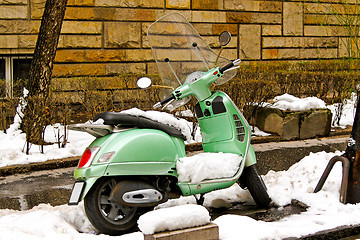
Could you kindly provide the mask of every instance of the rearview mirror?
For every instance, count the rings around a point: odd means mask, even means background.
[[[140,88],[145,89],[151,86],[152,82],[150,78],[146,77],[143,77],[137,80],[137,86]]]
[[[228,45],[231,39],[231,34],[227,31],[223,31],[219,36],[219,42],[222,47]]]

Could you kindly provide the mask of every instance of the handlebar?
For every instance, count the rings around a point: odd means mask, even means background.
[[[233,67],[234,66],[239,65],[241,61],[240,59],[237,59],[219,68],[220,73],[222,74],[227,70]]]
[[[167,98],[157,103],[153,106],[154,109],[158,108],[175,99],[175,96],[171,94],[172,95]]]

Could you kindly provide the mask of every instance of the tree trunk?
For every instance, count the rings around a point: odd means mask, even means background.
[[[27,142],[35,143],[36,144],[43,143],[42,138],[42,133],[45,127],[49,122],[49,116],[48,112],[49,106],[49,88],[51,81],[52,69],[63,20],[66,8],[67,0],[47,0],[45,6],[37,41],[32,62],[30,67],[29,78],[26,83],[25,86],[29,93],[27,99],[27,104],[23,121],[22,128],[26,133]]]
[[[34,53],[34,56],[30,68],[29,79],[26,85],[29,92],[29,96],[40,96],[45,98],[45,101],[49,94],[49,86],[51,81],[52,69],[62,25],[63,20],[66,8],[67,0],[47,0],[46,2],[39,33]]]

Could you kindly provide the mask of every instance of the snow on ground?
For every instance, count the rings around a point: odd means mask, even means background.
[[[360,224],[360,204],[340,204],[339,199],[339,193],[341,177],[341,164],[337,163],[328,178],[322,190],[316,194],[312,193],[330,158],[338,153],[329,153],[321,152],[311,154],[293,166],[287,171],[275,172],[271,171],[263,177],[268,189],[269,194],[273,201],[281,207],[289,203],[294,199],[300,200],[309,206],[306,212],[288,217],[275,222],[268,222],[256,221],[246,216],[226,215],[217,218],[214,222],[219,225],[221,240],[244,239],[280,239],[288,237],[298,237],[343,225]],[[117,237],[113,237],[105,235],[95,235],[94,230],[84,214],[83,205],[77,206],[69,206],[65,205],[54,207],[42,204],[28,211],[0,210],[0,239],[52,239],[56,240],[89,239],[110,239],[143,240],[143,235],[139,232]],[[45,154],[40,154],[37,146],[31,147],[31,155],[25,155],[22,151],[25,141],[25,135],[18,130],[18,122],[16,121],[5,134],[0,130],[0,167],[12,164],[25,164],[31,162],[81,155],[82,151],[93,139],[89,134],[78,132],[69,132],[69,142],[65,149],[59,149],[57,145],[45,146]],[[204,206],[230,206],[232,202],[252,202],[251,198],[248,192],[235,185],[233,187],[206,194]],[[171,200],[157,208],[162,209],[181,204],[194,203],[194,197],[185,197],[178,200]],[[57,128],[62,126],[49,126],[46,130],[47,141],[56,141]],[[345,107],[346,111],[342,123],[352,123],[354,114],[353,103],[351,107]],[[169,218],[164,223],[171,223],[173,209],[169,208],[168,214],[163,214],[164,218]]]
[[[57,144],[49,145],[44,146],[44,154],[40,154],[40,147],[36,145],[33,145],[30,150],[30,154],[26,155],[24,150],[25,148],[25,135],[17,128],[13,126],[9,129],[8,129],[6,134],[2,131],[0,131],[0,167],[18,164],[26,164],[34,162],[43,162],[52,159],[58,159],[82,155],[84,150],[95,138],[89,134],[81,132],[69,131],[68,134],[68,142],[65,148],[59,148]],[[57,137],[58,129],[63,133],[63,127],[59,125],[55,125],[53,126],[47,126],[45,134],[45,140],[49,142],[57,142]]]
[[[219,226],[220,240],[238,240],[240,235],[242,239],[279,239],[304,236],[312,233],[345,225],[360,224],[360,204],[340,204],[339,199],[339,192],[341,180],[341,163],[337,163],[328,178],[322,190],[317,193],[312,193],[330,158],[341,153],[332,153],[320,152],[311,154],[292,166],[289,170],[276,172],[271,171],[263,177],[268,189],[269,194],[275,203],[279,204],[280,208],[291,202],[292,198],[299,200],[310,206],[306,212],[290,216],[275,222],[269,222],[257,221],[245,216],[231,215],[223,215],[213,221]],[[95,235],[93,228],[85,216],[82,203],[78,206],[69,206],[65,205],[54,207],[43,204],[27,211],[0,210],[0,239],[12,240],[23,239],[47,239],[62,240],[66,239],[73,240],[89,239],[104,240],[110,239],[131,240],[143,240],[143,235],[139,232],[116,237],[104,235]],[[161,225],[154,224],[154,217],[145,217],[140,224],[152,230],[158,227],[162,229],[176,227],[178,217],[174,212],[174,206],[194,203],[194,197],[184,197],[177,200],[171,200],[159,207],[161,211]],[[204,205],[208,206],[216,202],[223,202],[229,205],[233,202],[252,202],[247,192],[236,185],[232,187],[207,194]],[[181,211],[191,212],[194,205],[184,205]],[[193,213],[197,216],[206,216],[202,209],[200,213]],[[148,216],[158,215],[152,211]],[[181,221],[184,225],[189,224],[185,221]]]

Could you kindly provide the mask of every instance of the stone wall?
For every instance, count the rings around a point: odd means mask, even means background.
[[[275,60],[336,58],[344,56],[346,52],[341,40],[347,36],[340,30],[335,32],[333,27],[329,28],[324,27],[319,20],[326,11],[325,3],[318,4],[311,0],[300,1],[292,0],[140,0],[69,0],[62,29],[53,73],[55,77],[74,76],[98,76],[113,75],[125,73],[146,74],[157,74],[156,69],[146,35],[146,30],[153,21],[167,13],[175,11],[181,12],[194,26],[200,33],[211,47],[217,47],[217,35],[224,30],[229,31],[233,36],[231,43],[225,50],[223,55],[231,59],[238,58],[249,61],[258,60]],[[0,0],[0,55],[7,54],[18,54],[33,53],[41,20],[45,0]]]

